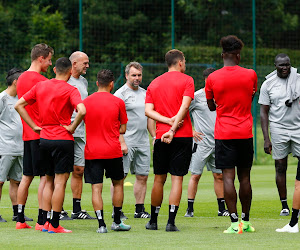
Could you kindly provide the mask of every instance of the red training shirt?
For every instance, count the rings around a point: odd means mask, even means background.
[[[214,99],[217,106],[216,110],[217,114],[215,128],[215,139],[247,139],[253,137],[252,130],[253,122],[251,112],[251,107],[253,92],[257,92],[257,76],[254,70],[250,69],[246,69],[237,65],[235,66],[226,66],[210,74],[207,79],[205,89],[207,99]]]
[[[42,130],[40,134],[40,138],[51,140],[74,140],[73,135],[70,133],[63,127],[60,125],[70,125],[72,113],[79,103],[82,103],[81,97],[79,91],[74,87],[70,85],[66,82],[61,80],[52,79],[37,83],[30,91],[26,93],[23,97],[28,104],[31,105],[35,103],[37,104]]]
[[[121,124],[126,124],[128,120],[124,101],[108,92],[97,92],[84,99],[83,102],[86,108],[86,115],[84,119],[86,127],[86,135],[85,158],[89,160],[98,159],[109,159],[118,158],[123,156],[119,139],[120,134],[119,131]]]
[[[34,86],[38,83],[38,82],[47,80],[47,78],[40,74],[34,71],[24,71],[26,72],[22,73],[18,79],[17,88],[17,94],[19,99],[26,93]],[[40,136],[31,129],[28,124],[22,120],[23,128],[23,139],[24,141],[35,140],[40,139]],[[25,108],[28,113],[37,126],[41,126],[39,119],[38,107],[36,103],[32,105],[27,105]]]
[[[171,118],[177,114],[182,104],[183,96],[188,96],[194,99],[194,82],[193,78],[183,73],[176,71],[170,71],[172,72],[167,72],[153,80],[147,89],[145,102],[154,104],[154,109],[160,114],[166,117]],[[189,113],[187,113],[182,127],[178,129],[174,136],[175,137],[192,137],[192,126],[190,117]],[[163,134],[169,130],[171,126],[165,123],[157,122],[156,125],[156,138],[160,139]]]

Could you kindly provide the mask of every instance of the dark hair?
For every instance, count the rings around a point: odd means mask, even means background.
[[[62,58],[57,59],[56,64],[55,62],[56,74],[66,74],[72,67],[71,61],[67,58],[66,57],[62,57]]]
[[[288,55],[284,53],[279,53],[281,54],[276,55],[275,59],[275,63],[276,65],[276,61],[279,59],[277,58],[283,58],[287,57],[290,61],[290,59]]]
[[[244,45],[242,41],[237,37],[233,35],[229,35],[229,36],[222,37],[220,41],[220,44],[223,49],[223,53],[237,54],[240,52]]]
[[[32,48],[31,55],[31,61],[33,61],[37,59],[38,57],[43,56],[43,58],[47,58],[51,52],[52,56],[54,53],[54,49],[46,44],[42,43],[41,44],[37,44]]]
[[[211,67],[206,69],[203,71],[203,77],[206,78],[212,73],[216,70],[215,69]]]
[[[10,69],[7,73],[6,80],[6,82],[7,86],[11,86],[14,80],[17,80],[19,77],[23,72],[21,69],[15,68]]]
[[[176,49],[173,49],[169,51],[165,54],[165,60],[168,67],[170,67],[177,64],[178,61],[181,60],[183,61],[184,60],[184,56],[183,52],[180,51]]]
[[[104,69],[100,70],[97,74],[97,80],[99,85],[106,87],[108,86],[110,82],[114,81],[114,76],[112,71],[108,69]]]

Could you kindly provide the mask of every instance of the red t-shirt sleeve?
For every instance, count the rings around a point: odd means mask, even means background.
[[[81,96],[78,90],[79,89],[73,88],[75,89],[71,92],[70,97],[70,99],[71,103],[74,108],[75,109],[76,109],[78,104],[81,103],[82,103]]]
[[[126,124],[128,120],[127,116],[126,109],[124,101],[120,99],[120,114],[119,118],[120,120],[120,124]]]
[[[29,105],[31,105],[36,102],[36,86],[38,85],[36,85],[33,87],[26,93],[22,96]]]
[[[145,103],[153,103],[153,101],[150,89],[149,88],[148,86],[146,93]]]
[[[209,100],[214,98],[214,97],[211,84],[211,78],[208,76],[205,86],[205,90],[206,98]]]
[[[254,85],[253,89],[256,93],[257,91],[257,81],[258,81],[256,72],[254,71],[253,70],[254,74]]]
[[[188,96],[192,98],[193,100],[194,98],[194,91],[195,93],[194,86],[194,81],[192,77],[191,77],[187,80],[185,88],[183,95],[184,96]]]

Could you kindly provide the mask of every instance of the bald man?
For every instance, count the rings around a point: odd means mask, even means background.
[[[71,180],[71,188],[73,196],[73,211],[71,217],[73,219],[97,219],[90,216],[86,211],[81,209],[81,199],[83,182],[82,180],[84,169],[85,161],[84,157],[85,139],[85,126],[83,120],[75,131],[73,135],[74,139],[74,169],[72,173]],[[81,95],[81,99],[84,100],[88,95],[88,81],[81,75],[85,75],[89,66],[89,59],[86,53],[79,51],[73,52],[69,58],[72,64],[72,75],[67,83],[77,88]],[[66,211],[62,210],[60,217],[61,220],[69,220],[69,218]],[[75,110],[71,118],[72,123],[76,115]]]

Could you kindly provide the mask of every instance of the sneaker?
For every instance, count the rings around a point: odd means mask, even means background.
[[[129,219],[128,218],[128,217],[124,215],[123,211],[121,211],[120,219],[123,220]],[[114,213],[112,213],[112,218],[114,218]]]
[[[104,226],[102,226],[95,231],[98,233],[107,233],[108,232],[106,227]]]
[[[224,210],[222,211],[218,211],[218,216],[229,216],[230,215],[228,210]]]
[[[49,226],[50,225],[49,221],[46,221],[44,225],[43,226],[42,230],[40,231],[44,232],[48,232]]]
[[[28,217],[24,215],[25,222],[26,221],[33,221],[33,219]],[[12,218],[12,221],[17,221],[17,214],[15,217],[15,214]]]
[[[241,223],[239,225],[240,228],[242,228],[242,231],[245,232],[255,232],[255,229],[249,221],[245,221],[241,220]]]
[[[151,230],[158,230],[157,223],[150,223],[150,221],[146,224],[145,228],[146,226],[146,229]]]
[[[59,225],[57,228],[55,228],[50,224],[49,223],[48,233],[72,233],[72,231],[70,230],[68,230]]]
[[[35,230],[40,231],[42,231],[44,225],[39,225],[41,224],[36,223],[35,228]]]
[[[237,234],[242,234],[242,232],[243,232],[241,227],[239,223],[237,222],[231,223],[231,226],[227,229],[223,231],[223,233],[234,234],[234,233]]]
[[[112,223],[111,230],[118,231],[128,231],[132,228],[131,227],[130,225],[125,225],[121,220],[121,223],[120,224],[116,224],[115,222]]]
[[[86,210],[84,210],[74,213],[72,211],[71,218],[74,219],[96,219],[96,218],[89,215]]]
[[[176,226],[171,224],[167,224],[166,226],[166,230],[167,232],[176,231],[180,231]]]
[[[20,229],[33,228],[26,223],[27,222],[21,223],[22,222],[17,222],[16,225],[16,229]]]
[[[189,210],[188,208],[186,211],[186,215],[185,213],[184,217],[193,217],[194,216],[194,212]]]
[[[73,220],[73,219],[69,217],[67,212],[64,210],[62,210],[59,217],[59,220]]]
[[[151,216],[148,212],[144,211],[142,211],[138,213],[136,211],[134,214],[134,218],[151,218]]]
[[[296,225],[292,227],[288,224],[286,225],[282,228],[280,228],[276,229],[276,232],[284,232],[293,233],[297,233],[299,232],[298,223]]]
[[[7,222],[5,219],[4,220],[0,214],[0,222]]]
[[[290,214],[290,210],[287,208],[285,208],[281,210],[280,215],[281,216],[288,216]]]

